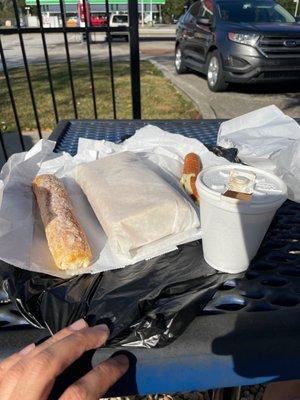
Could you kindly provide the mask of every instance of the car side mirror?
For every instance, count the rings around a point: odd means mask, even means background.
[[[211,25],[211,21],[207,18],[201,18],[201,17],[197,19],[197,24],[200,25],[210,26]]]
[[[296,23],[300,23],[300,17],[294,17],[296,22]]]

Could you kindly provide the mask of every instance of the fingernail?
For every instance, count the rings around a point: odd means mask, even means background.
[[[119,354],[115,356],[110,357],[112,358],[111,359],[118,363],[121,366],[128,368],[129,366],[129,358],[124,354]]]
[[[19,350],[19,354],[24,355],[28,354],[29,352],[35,348],[35,343],[32,343],[28,345],[20,351]]]
[[[112,356],[110,359],[110,363],[112,363],[123,375],[129,368],[129,364],[130,366],[129,358],[125,355],[124,354],[120,355]]]
[[[77,331],[88,327],[88,325],[84,319],[80,319],[70,325],[69,328],[70,329],[74,331]]]
[[[105,324],[100,324],[95,326],[92,328],[98,330],[107,334],[108,337],[110,333],[110,331],[107,325]]]

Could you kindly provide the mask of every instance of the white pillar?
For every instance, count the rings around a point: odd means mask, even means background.
[[[153,15],[152,4],[152,0],[150,0],[150,18],[151,24],[153,27]]]
[[[141,11],[142,23],[142,27],[144,27],[144,0],[141,0]]]
[[[295,17],[298,16],[299,1],[300,0],[294,0],[295,4],[296,2],[295,13]]]

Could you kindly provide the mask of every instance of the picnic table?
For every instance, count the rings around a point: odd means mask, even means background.
[[[300,248],[300,204],[287,201],[279,210],[262,244],[258,254],[247,271],[241,279],[230,279],[223,284],[205,308],[180,337],[168,346],[160,349],[126,348],[135,360],[136,364],[126,378],[113,388],[113,394],[118,395],[127,394],[170,393],[224,387],[232,387],[281,380],[296,379],[300,377]],[[215,144],[220,120],[135,121],[109,120],[72,120],[60,122],[49,139],[57,141],[55,151],[66,151],[73,155],[76,154],[79,137],[94,139],[103,139],[118,142],[131,135],[139,128],[149,123],[173,133],[178,133],[201,140],[205,144]],[[20,317],[6,298],[4,292],[0,292],[0,326],[1,358],[29,343],[46,335],[46,331],[30,328],[26,321]],[[103,360],[120,349],[106,348],[97,351],[92,359],[96,362]]]

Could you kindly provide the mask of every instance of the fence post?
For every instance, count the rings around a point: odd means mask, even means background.
[[[141,119],[141,104],[140,81],[140,64],[139,41],[139,27],[138,4],[138,0],[128,0],[129,20],[129,29],[130,51],[130,58],[131,80],[132,99],[133,117],[135,119]]]
[[[116,102],[115,91],[114,70],[113,62],[112,47],[111,27],[110,26],[110,9],[109,0],[105,0],[105,10],[107,21],[107,32],[106,30],[107,35],[107,39],[109,55],[110,78],[111,82],[112,94],[113,116],[114,119],[117,119]]]

